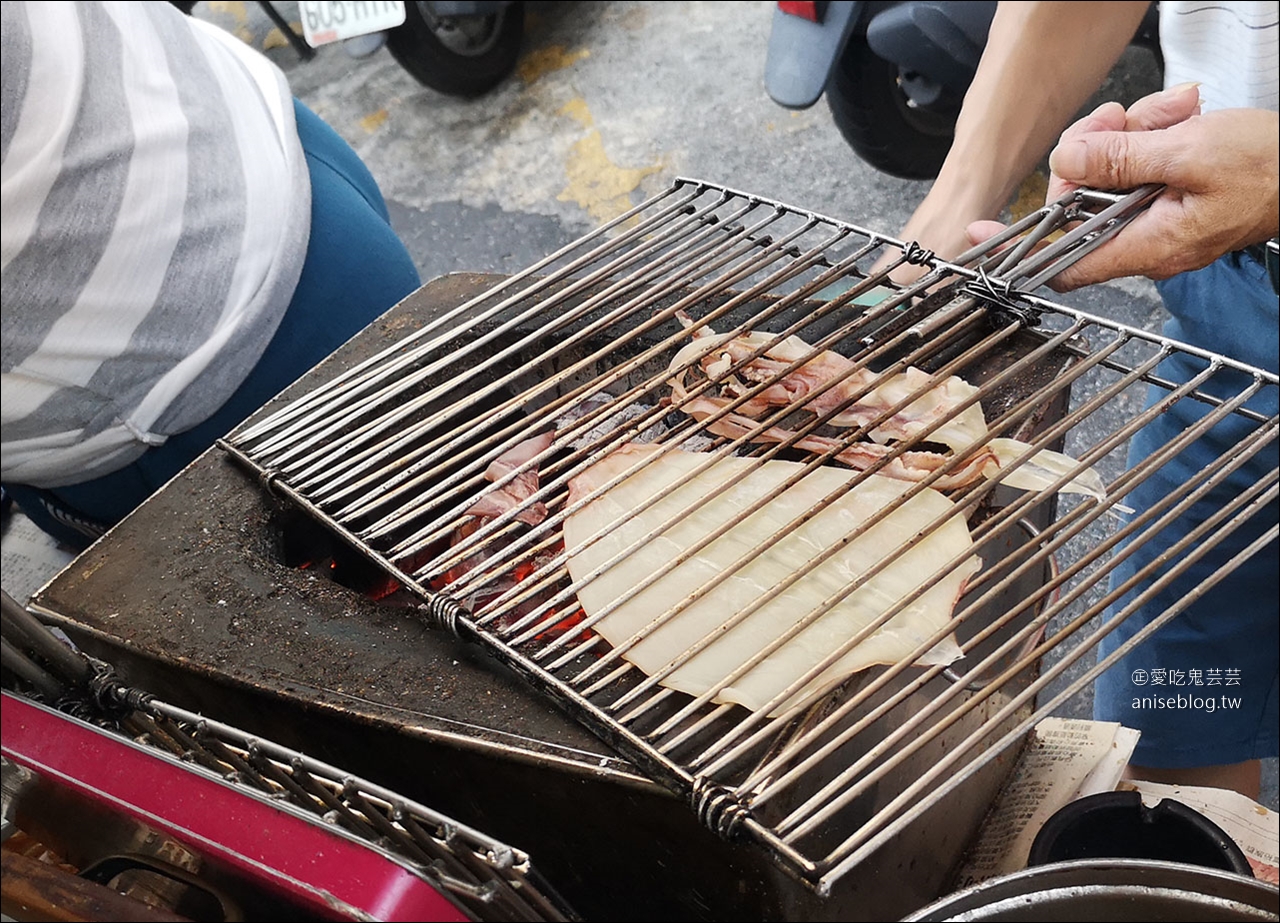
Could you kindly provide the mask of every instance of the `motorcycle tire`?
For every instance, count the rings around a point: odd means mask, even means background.
[[[524,25],[523,3],[511,3],[492,15],[445,18],[433,15],[427,2],[409,2],[405,4],[406,22],[387,33],[387,48],[396,61],[423,85],[446,94],[466,98],[480,96],[500,84],[512,71],[519,55]]]
[[[850,39],[837,63],[826,89],[827,101],[835,123],[845,140],[860,158],[879,171],[901,178],[918,180],[935,178],[952,143],[960,101],[928,109],[910,105],[910,99],[900,86],[898,66],[875,55],[861,36]]]

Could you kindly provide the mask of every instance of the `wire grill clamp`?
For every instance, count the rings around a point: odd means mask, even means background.
[[[716,783],[705,777],[698,777],[694,782],[690,796],[690,801],[700,822],[711,831],[723,839],[730,840],[735,837],[742,824],[749,815],[749,811],[738,799],[731,789]]]
[[[977,277],[966,284],[965,289],[969,294],[983,302],[988,309],[988,316],[992,326],[999,327],[1015,324],[1024,327],[1037,327],[1040,323],[1039,315],[1028,305],[1018,302],[1012,284],[1008,280],[992,277],[983,268],[979,268]]]
[[[458,627],[458,618],[466,613],[460,604],[442,594],[437,593],[432,595],[430,601],[425,604],[418,606],[417,611],[419,615],[429,628],[440,628],[448,631],[456,636],[460,634]]]
[[[911,241],[906,243],[904,249],[903,258],[906,263],[914,265],[931,265],[935,257],[935,252],[929,249],[925,248],[916,241]]]

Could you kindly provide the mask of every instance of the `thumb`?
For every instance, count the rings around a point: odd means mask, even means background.
[[[971,246],[976,246],[1004,230],[1006,226],[998,221],[990,220],[981,220],[970,223],[965,230],[967,238]]]
[[[1175,175],[1178,158],[1173,156],[1167,133],[1163,131],[1139,132],[1100,132],[1088,134],[1059,144],[1050,154],[1049,165],[1055,177],[1073,184],[1107,190],[1129,189],[1150,182],[1168,183],[1177,181]]]

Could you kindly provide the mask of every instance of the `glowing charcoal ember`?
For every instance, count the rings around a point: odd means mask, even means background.
[[[790,462],[724,458],[691,477],[706,456],[633,443],[599,461],[571,483],[570,503],[647,459],[648,463],[567,519],[564,529],[570,574],[577,583],[634,544],[638,546],[578,590],[578,599],[589,616],[602,612],[654,574],[662,576],[591,626],[617,648],[670,609],[697,598],[622,655],[648,675],[658,674],[710,636],[720,636],[660,680],[663,685],[697,696],[725,683],[714,699],[758,710],[884,613],[929,581],[932,586],[771,712],[781,711],[819,693],[865,667],[902,660],[946,624],[968,579],[980,568],[966,524],[947,497],[928,488],[868,529],[866,522],[913,487],[905,481],[873,476],[797,526],[790,524],[854,478],[855,472],[832,467],[817,468],[700,550],[690,551],[749,505],[772,493],[803,466]],[[903,545],[907,549],[885,568],[741,676],[728,677],[815,610],[863,576]],[[732,628],[722,627],[824,553],[834,552]],[[947,636],[916,661],[921,664],[949,663],[961,655],[954,638]],[[706,585],[745,555],[751,561],[710,589]],[[748,470],[743,480],[713,498],[715,489]],[[670,518],[674,523],[652,539],[643,538]],[[962,562],[947,573],[940,573],[952,559]],[[647,503],[669,488],[675,489],[651,505]],[[618,524],[595,542],[592,537]]]
[[[559,540],[528,557],[518,559],[503,566],[495,567],[493,559],[504,551],[505,542],[498,541],[485,544],[429,582],[430,587],[438,592],[456,590],[456,584],[474,571],[484,577],[456,598],[470,612],[477,613],[503,596],[516,592],[525,581],[536,580],[542,570],[554,564],[563,553],[563,545]],[[549,587],[533,593],[513,605],[503,607],[502,613],[495,621],[499,630],[518,624],[529,615],[537,613],[537,623],[544,627],[535,637],[540,641],[552,639],[577,626],[586,617],[577,606],[564,609],[545,606],[555,590]],[[449,547],[456,547],[466,541],[481,528],[482,522],[477,519],[464,521],[450,536]],[[590,633],[583,632],[580,637],[586,638]]]

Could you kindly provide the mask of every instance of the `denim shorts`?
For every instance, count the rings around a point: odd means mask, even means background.
[[[1119,722],[1142,732],[1133,763],[1156,768],[1180,768],[1233,763],[1278,755],[1277,661],[1280,650],[1277,541],[1273,540],[1098,678],[1095,689],[1094,717]],[[1167,337],[1276,373],[1278,346],[1278,301],[1264,265],[1251,256],[1231,254],[1202,270],[1159,283],[1159,290],[1172,318],[1164,327]],[[1168,607],[1192,595],[1221,564],[1277,525],[1277,503],[1271,502],[1100,642],[1100,656],[1106,656]],[[1274,439],[1228,480],[1113,570],[1112,586],[1120,584],[1232,498],[1280,465]],[[1240,417],[1223,421],[1157,471],[1125,499],[1127,505],[1141,511],[1155,505],[1192,474],[1227,454],[1259,424]],[[1131,467],[1167,443],[1208,411],[1206,403],[1184,398],[1133,437],[1129,457]],[[1161,364],[1160,375],[1182,383],[1207,366],[1189,354],[1183,352]],[[1205,387],[1223,396],[1238,393],[1251,378],[1235,372],[1220,372]],[[1277,415],[1277,389],[1269,386],[1246,405],[1266,417]],[[1147,406],[1168,395],[1166,390],[1152,386]],[[1143,584],[1116,604],[1122,607]]]

